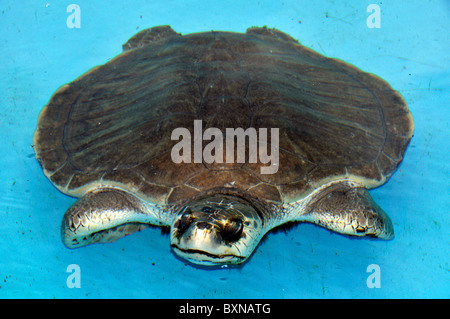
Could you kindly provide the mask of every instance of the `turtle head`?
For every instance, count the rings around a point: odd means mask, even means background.
[[[264,234],[262,219],[253,206],[243,199],[226,195],[216,195],[209,197],[203,198],[190,203],[181,209],[171,227],[171,247],[177,255],[195,264],[210,265],[238,264],[243,262],[250,256]]]

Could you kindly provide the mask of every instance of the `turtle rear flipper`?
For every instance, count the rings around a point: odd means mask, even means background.
[[[149,43],[155,42],[161,39],[168,38],[172,36],[180,36],[180,33],[175,32],[170,26],[166,25],[164,26],[159,26],[143,30],[132,37],[122,46],[124,51],[135,49],[143,46]]]
[[[336,232],[349,235],[375,237],[387,240],[394,238],[394,231],[392,223],[389,217],[380,206],[377,205],[370,195],[367,189],[363,187],[352,187],[348,182],[343,182],[328,187],[321,191],[308,207],[306,212],[300,216],[299,220],[313,223],[319,225]]]

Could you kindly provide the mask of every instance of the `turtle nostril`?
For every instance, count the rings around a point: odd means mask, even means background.
[[[212,225],[206,222],[200,222],[196,224],[197,228],[200,229],[204,229],[208,230],[212,228]]]

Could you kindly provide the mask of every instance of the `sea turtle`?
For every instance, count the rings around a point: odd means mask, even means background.
[[[326,57],[302,45],[285,33],[265,27],[251,27],[244,33],[214,31],[181,35],[164,25],[140,31],[123,45],[123,52],[106,64],[94,68],[74,81],[59,88],[41,112],[34,138],[36,155],[47,177],[62,193],[79,198],[65,213],[61,231],[63,243],[70,248],[111,241],[153,225],[170,227],[170,243],[175,254],[196,264],[211,265],[238,264],[248,259],[263,236],[271,229],[289,222],[310,222],[342,234],[390,239],[395,235],[389,216],[371,199],[368,189],[384,184],[400,164],[413,132],[413,119],[403,98],[382,79],[341,61]],[[172,136],[177,128],[191,136],[195,122],[200,120],[204,134],[187,140],[199,146],[204,155],[209,143],[216,142],[209,150],[215,160],[189,160],[190,149],[178,150],[184,161],[173,159],[174,148],[184,136]],[[233,151],[246,153],[242,162],[235,153],[225,160],[220,132],[241,129],[244,139],[226,135],[224,139],[236,141]],[[277,153],[278,161],[267,165],[267,160],[250,160],[253,143]],[[277,128],[278,134],[269,139],[251,139],[251,128],[260,133]]]

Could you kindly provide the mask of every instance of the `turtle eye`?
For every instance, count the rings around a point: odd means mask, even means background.
[[[187,209],[183,214],[180,219],[179,222],[178,229],[180,232],[184,232],[188,227],[191,223],[194,218],[191,210],[189,209]]]
[[[237,219],[226,222],[221,233],[222,237],[224,240],[233,242],[238,240],[241,236],[243,229],[243,224],[241,220]]]

